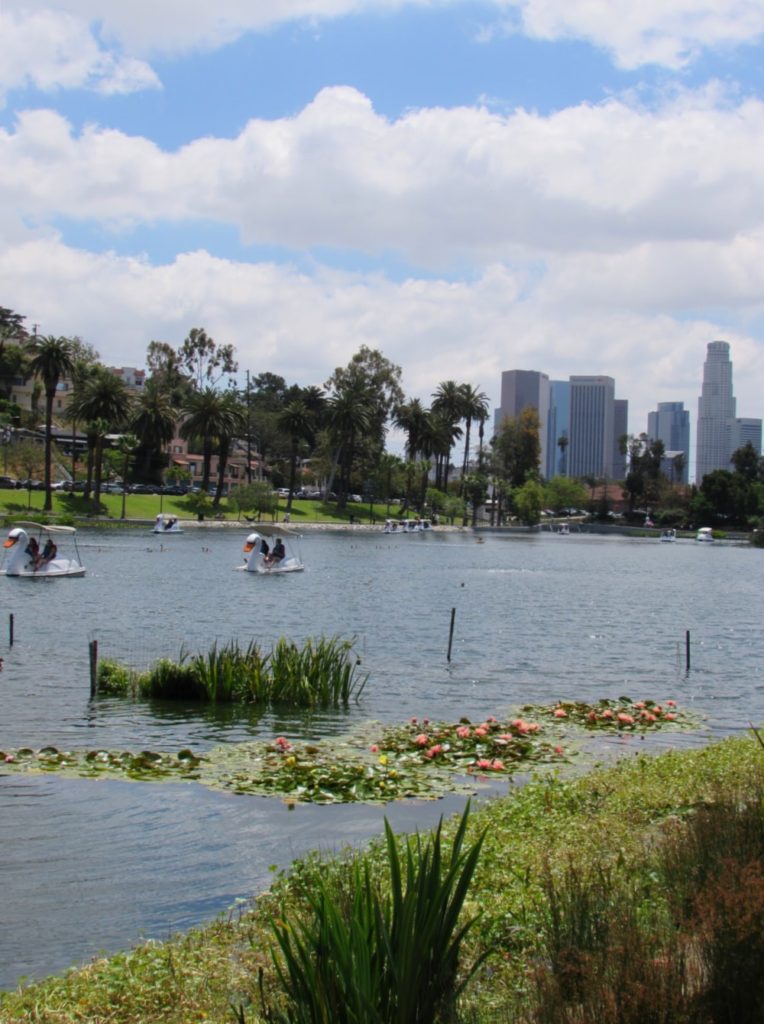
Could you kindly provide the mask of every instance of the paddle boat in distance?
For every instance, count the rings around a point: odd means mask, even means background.
[[[46,525],[32,522],[20,522],[12,527],[4,544],[6,555],[5,565],[0,574],[10,577],[20,577],[42,579],[51,579],[65,577],[80,577],[85,575],[86,569],[82,566],[76,544],[76,531],[74,527]],[[72,557],[58,556],[58,542],[66,537],[73,542],[76,555]],[[40,547],[44,537],[44,545]]]
[[[714,540],[712,528],[706,527],[698,529],[695,540],[703,543],[712,543]]]
[[[156,534],[176,534],[184,532],[177,516],[159,513],[156,517],[152,532]]]
[[[244,544],[244,565],[236,567],[242,570],[267,575],[295,572],[305,570],[298,549],[299,535],[281,527],[273,526],[258,532],[254,531],[248,534]]]
[[[660,536],[660,541],[666,543],[676,542],[677,537],[676,530],[672,528],[668,528],[663,530]]]
[[[433,527],[431,520],[418,517],[399,520],[389,519],[386,520],[383,532],[387,534],[416,533],[430,532]]]

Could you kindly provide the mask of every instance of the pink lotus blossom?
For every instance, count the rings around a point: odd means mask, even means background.
[[[11,763],[15,761],[15,759],[14,755],[10,754],[9,754],[5,756],[5,763]]]
[[[602,718],[607,720],[613,719],[614,715],[613,711],[610,709],[605,709],[602,714]]]
[[[476,761],[476,768],[483,770],[491,770],[492,762],[490,759],[480,759]]]
[[[634,707],[638,709],[642,709],[646,706],[644,701],[639,701],[634,703]]]
[[[662,707],[659,705],[655,705],[653,708],[653,712],[657,715],[661,715],[663,711]]]
[[[667,706],[672,707],[676,707],[676,701],[672,700],[668,700],[665,702]]]
[[[415,716],[410,719],[412,725],[413,724],[417,724],[417,719]]]
[[[492,715],[487,717],[487,722],[492,723],[494,723],[498,720]]]
[[[470,737],[470,727],[465,725],[457,727],[456,732],[457,737],[461,739],[465,739]]]
[[[528,733],[537,733],[540,729],[540,725],[537,723],[526,723]]]
[[[500,771],[504,770],[504,763],[498,759],[494,759],[490,768],[495,771]]]
[[[280,751],[286,751],[290,750],[292,746],[286,738],[282,736],[280,736],[275,739],[274,744]]]
[[[379,747],[377,744],[373,744],[370,748],[370,752],[374,753],[378,753],[379,751]]]
[[[591,723],[596,722],[598,717],[596,711],[590,710],[587,715],[587,720]]]
[[[557,708],[554,712],[554,717],[562,719],[567,717],[567,712],[562,708]]]
[[[560,746],[555,746],[554,749],[554,753],[560,755],[564,754],[563,753],[563,748]]]
[[[415,737],[414,741],[415,745],[422,747],[429,745],[429,738],[426,734],[422,733]]]
[[[484,738],[487,734],[487,730],[481,726],[475,728],[474,735],[479,738]]]
[[[617,717],[619,724],[623,725],[627,725],[634,724],[634,718],[630,715],[620,712]]]
[[[676,719],[676,714],[672,713],[669,712],[664,715],[664,719],[668,721],[672,721]]]
[[[429,724],[429,720],[428,718],[424,718],[422,721],[422,723],[425,727],[426,726]]]
[[[442,744],[436,744],[431,747],[425,752],[425,756],[431,759],[435,757],[443,752],[443,748]]]

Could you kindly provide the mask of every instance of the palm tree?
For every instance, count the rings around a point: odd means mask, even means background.
[[[563,432],[557,440],[557,445],[560,450],[560,465],[561,475],[567,476],[567,470],[566,451],[569,444],[569,440],[567,434]]]
[[[245,432],[247,424],[246,409],[241,404],[236,393],[232,391],[226,391],[222,397],[220,411],[215,429],[215,435],[217,442],[218,466],[218,477],[215,495],[213,499],[213,507],[218,509],[223,491],[226,468],[232,444],[235,438]]]
[[[162,453],[164,448],[174,437],[177,417],[169,392],[163,388],[152,378],[147,383],[136,404],[130,425],[137,437],[140,445],[144,452],[145,466],[145,477],[149,476],[152,457],[155,453]]]
[[[449,437],[447,450],[442,450],[438,453],[443,463],[443,471],[436,467],[436,472],[439,483],[442,477],[442,489],[447,492],[451,448],[455,440],[461,437],[461,431],[458,427],[458,423],[465,417],[465,397],[463,387],[451,379],[440,383],[433,395],[432,412],[443,418],[443,425],[437,430],[443,444]]]
[[[183,422],[180,428],[180,436],[187,440],[197,439],[201,442],[203,459],[202,490],[206,493],[209,489],[214,439],[218,436],[227,414],[224,395],[211,386],[207,386],[190,394],[182,410]]]
[[[340,478],[338,508],[342,508],[345,504],[356,446],[360,437],[371,429],[373,420],[373,407],[370,403],[370,391],[361,383],[357,382],[342,387],[331,396],[327,403],[327,421],[329,433],[334,447],[333,465],[329,489],[338,465],[340,469]]]
[[[289,464],[290,468],[289,481],[289,492],[286,512],[291,513],[293,494],[296,474],[298,450],[300,442],[311,438],[313,433],[313,418],[304,401],[300,400],[295,400],[286,405],[277,418],[277,423],[279,430],[289,437],[290,445]]]
[[[127,484],[130,458],[133,453],[139,446],[139,439],[133,434],[127,434],[123,434],[118,444],[118,450],[124,457],[122,477],[123,478],[121,512],[121,518],[125,520],[126,508],[126,502]]]
[[[463,398],[463,415],[466,422],[465,433],[465,441],[462,471],[462,481],[460,492],[464,496],[464,481],[466,477],[469,457],[471,426],[474,419],[483,423],[488,414],[488,397],[482,392],[468,384],[463,384],[462,388]]]
[[[80,421],[85,421],[88,425],[87,430],[96,443],[93,458],[95,473],[93,496],[93,507],[98,509],[100,502],[103,444],[106,434],[111,430],[118,430],[129,421],[132,402],[123,380],[105,368],[99,367],[95,373],[85,381],[81,388],[73,395],[70,405],[70,415]]]
[[[52,427],[53,405],[57,387],[61,377],[72,372],[74,360],[71,340],[64,337],[44,336],[35,340],[33,349],[34,353],[29,365],[30,372],[41,379],[45,392],[45,497],[43,511],[48,512],[52,510],[51,473],[52,443]]]

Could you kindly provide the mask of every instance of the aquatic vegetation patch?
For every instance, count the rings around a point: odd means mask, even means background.
[[[243,649],[235,642],[219,647],[216,643],[209,652],[191,655],[181,652],[178,662],[163,658],[146,672],[139,672],[112,660],[102,660],[98,667],[98,692],[106,695],[148,699],[170,699],[215,702],[253,703],[268,706],[277,704],[298,707],[347,707],[351,700],[358,701],[367,681],[359,672],[360,659],[352,653],[352,642],[334,638],[308,639],[302,648],[284,638],[279,639],[270,652],[264,653],[255,642]]]
[[[624,731],[652,731],[667,727],[675,729],[690,729],[698,727],[701,720],[699,715],[680,709],[675,701],[670,699],[660,703],[653,700],[634,700],[626,695],[615,699],[603,699],[594,703],[571,701],[560,701],[550,705],[527,705],[522,711],[547,719],[552,719],[561,724],[575,725],[589,730]]]
[[[281,735],[271,740],[222,745],[199,755],[187,748],[176,753],[148,751],[60,751],[54,747],[0,752],[0,771],[29,773],[56,772],[75,777],[112,777],[144,781],[194,781],[207,786],[243,794],[280,797],[289,803],[384,802],[405,798],[435,799],[449,792],[474,792],[477,786],[522,770],[561,765],[577,755],[571,743],[562,746],[554,723],[591,728],[590,711],[604,716],[611,702],[602,701],[599,706],[566,704],[532,709],[550,720],[549,728],[522,716],[501,720],[491,716],[476,724],[464,718],[454,724],[415,718],[400,726],[368,725],[362,735],[313,743],[295,742]],[[654,729],[658,720],[620,724],[616,718],[602,717],[602,728]],[[686,727],[688,720],[677,711],[661,720],[663,727]]]

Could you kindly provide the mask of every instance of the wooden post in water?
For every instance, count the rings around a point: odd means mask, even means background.
[[[89,644],[90,680],[90,694],[91,698],[97,694],[98,686],[98,640],[92,640]]]
[[[691,660],[690,655],[690,631],[686,630],[685,644],[686,662],[686,672],[690,672],[690,664]]]
[[[455,617],[455,613],[456,609],[452,606],[451,613],[450,626],[448,648],[447,659],[450,663],[451,657],[452,644],[454,629]]]
[[[9,645],[13,647],[14,639],[14,615],[12,612],[9,616]]]

